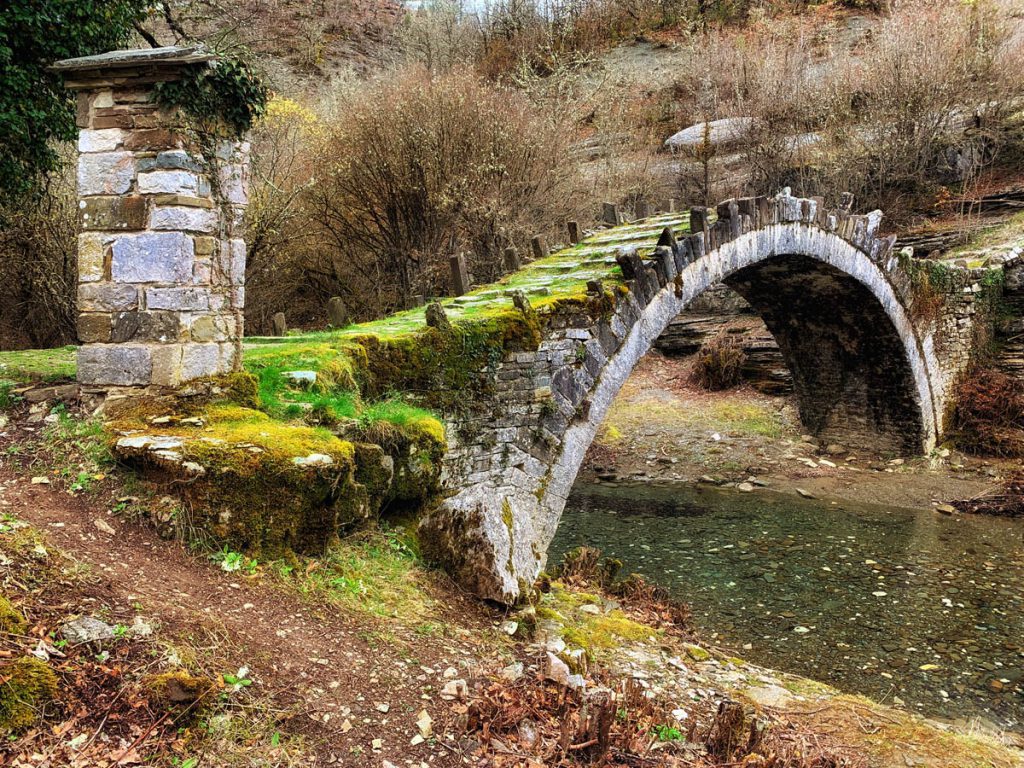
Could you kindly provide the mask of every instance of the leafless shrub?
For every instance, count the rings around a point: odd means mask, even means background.
[[[45,188],[34,195],[0,210],[0,348],[48,347],[71,343],[75,338],[77,267],[77,216],[74,165],[69,163],[65,172],[51,175]],[[69,147],[67,153],[70,160],[74,150]]]
[[[976,368],[963,378],[956,388],[956,405],[953,421],[958,446],[964,451],[975,454],[1018,458],[1024,455],[1024,388],[1018,380],[998,370],[989,368]]]
[[[741,337],[737,335],[724,333],[717,336],[702,347],[695,356],[691,375],[695,383],[702,388],[714,391],[728,389],[739,385],[742,380],[742,367],[746,358]]]
[[[448,256],[462,252],[467,254],[476,281],[491,281],[502,273],[501,254],[508,245],[524,250],[533,234],[560,232],[562,220],[573,217],[576,186],[559,124],[540,116],[520,94],[508,89],[490,86],[465,73],[433,77],[418,67],[385,76],[344,99],[325,149],[321,174],[305,195],[321,253],[331,262],[356,310],[366,317],[402,306],[410,294],[443,295],[449,291]]]
[[[873,23],[870,33],[854,39],[844,29],[823,27],[804,16],[758,18],[745,27],[716,29],[696,36],[689,43],[690,52],[673,85],[678,125],[725,117],[750,117],[753,125],[741,149],[710,152],[710,174],[694,161],[682,167],[681,186],[715,199],[736,194],[762,194],[788,185],[806,195],[853,191],[863,207],[879,207],[898,220],[913,210],[927,209],[944,186],[967,186],[1004,152],[1008,159],[1019,136],[1013,118],[1024,96],[1024,83],[1018,76],[1024,56],[1024,41],[1014,30],[1006,2],[991,0],[959,6],[934,0],[909,0]]]
[[[322,118],[309,108],[289,99],[275,98],[269,103],[267,115],[253,134],[250,201],[246,213],[248,255],[246,273],[247,294],[246,321],[249,333],[268,332],[274,312],[286,310],[293,323],[308,321],[318,316],[331,292],[329,285],[318,291],[326,270],[327,283],[333,282],[334,272],[316,258],[316,247],[304,195],[318,175],[317,156],[327,131]]]

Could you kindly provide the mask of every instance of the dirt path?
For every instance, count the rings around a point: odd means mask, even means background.
[[[450,718],[449,705],[437,696],[449,667],[458,670],[458,677],[469,677],[474,664],[472,644],[456,639],[423,639],[408,631],[391,642],[373,640],[381,628],[364,619],[342,615],[277,586],[219,570],[209,562],[189,556],[179,543],[160,540],[151,530],[113,516],[87,497],[74,497],[47,485],[36,485],[9,470],[0,470],[0,509],[44,531],[51,543],[101,576],[107,592],[125,608],[138,604],[161,625],[161,635],[194,639],[211,632],[219,636],[233,664],[249,666],[256,689],[270,695],[275,707],[294,713],[287,727],[302,735],[324,765],[381,766],[387,759],[401,765],[447,766],[464,764],[451,748],[429,741],[413,746],[418,712],[426,708],[438,733]],[[464,627],[484,619],[480,608],[468,603],[454,606]],[[95,520],[101,519],[116,531],[105,534]]]

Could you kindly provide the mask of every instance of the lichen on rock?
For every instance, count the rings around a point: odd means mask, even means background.
[[[179,669],[147,677],[143,682],[143,686],[149,693],[150,702],[166,709],[191,709],[194,713],[200,704],[215,690],[215,684],[205,677],[195,676],[185,670]]]

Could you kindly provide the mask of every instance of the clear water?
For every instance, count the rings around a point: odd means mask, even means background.
[[[1009,729],[1024,731],[1024,521],[971,516],[944,516],[931,512],[803,499],[764,491],[753,493],[686,487],[576,486],[550,551],[553,561],[577,545],[593,546],[623,561],[626,571],[640,572],[690,604],[703,637],[755,663],[798,674],[935,717],[957,719],[980,716]]]

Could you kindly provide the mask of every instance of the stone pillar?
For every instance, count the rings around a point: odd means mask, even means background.
[[[175,386],[191,379],[233,371],[240,365],[246,248],[241,236],[241,220],[247,200],[248,144],[218,139],[205,154],[186,130],[180,114],[154,104],[154,85],[182,79],[192,68],[209,66],[214,57],[199,47],[122,51],[63,61],[53,65],[78,98],[79,154],[77,179],[80,211],[78,310],[78,380],[83,386],[109,390],[118,387]]]

